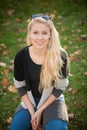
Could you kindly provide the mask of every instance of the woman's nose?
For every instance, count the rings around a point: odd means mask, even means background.
[[[38,39],[43,39],[43,38],[42,34],[39,34],[38,37]]]

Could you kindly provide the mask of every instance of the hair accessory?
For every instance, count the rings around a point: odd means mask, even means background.
[[[34,14],[30,17],[33,19],[40,17],[46,20],[52,19],[51,18],[51,17],[47,15],[41,14]]]

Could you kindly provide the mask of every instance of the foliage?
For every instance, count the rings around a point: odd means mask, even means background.
[[[0,82],[0,130],[7,130],[11,121],[11,120],[16,108],[20,102],[20,98],[17,93],[15,87],[13,83],[13,60],[15,55],[21,47],[22,48],[26,45],[26,41],[25,41],[27,30],[27,21],[31,14],[38,13],[45,13],[49,14],[52,18],[56,27],[59,32],[60,36],[60,40],[62,45],[67,51],[69,56],[70,62],[70,71],[69,82],[70,80],[69,86],[66,91],[65,94],[66,101],[69,114],[70,121],[69,122],[69,130],[86,130],[87,126],[87,72],[87,20],[87,4],[86,0],[54,0],[21,0],[3,0],[0,4]]]

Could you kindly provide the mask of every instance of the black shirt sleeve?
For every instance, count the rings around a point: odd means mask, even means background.
[[[16,87],[20,96],[22,97],[23,96],[27,93],[27,88],[25,84],[23,84],[24,80],[25,82],[24,73],[23,63],[24,65],[23,61],[24,63],[23,58],[23,51],[21,51],[17,53],[14,59],[14,78],[16,82],[15,85],[16,83]]]
[[[68,56],[66,52],[65,51],[61,51],[61,57],[63,61],[63,67],[62,65],[61,71],[63,78],[66,78],[68,76],[69,72],[69,67]]]
[[[60,96],[63,92],[64,91],[60,89],[56,89],[54,86],[52,93],[56,98]]]
[[[20,81],[24,80],[23,66],[22,59],[20,53],[19,53],[15,56],[14,63],[14,76],[16,80]]]
[[[63,61],[63,66],[62,66],[60,74],[61,74],[62,78],[63,79],[67,78],[69,70],[68,69],[68,60],[67,53],[66,52],[62,50],[61,53],[61,57]],[[63,90],[62,89],[58,89],[54,87],[53,91],[52,92],[52,93],[57,99],[63,92]]]

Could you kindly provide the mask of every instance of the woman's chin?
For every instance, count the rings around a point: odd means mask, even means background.
[[[44,49],[44,45],[42,44],[38,44],[35,46],[39,49]]]

